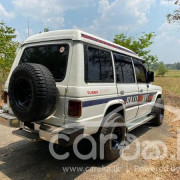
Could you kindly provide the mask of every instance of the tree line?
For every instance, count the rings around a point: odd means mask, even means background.
[[[180,70],[180,62],[177,62],[173,64],[166,64],[166,67],[169,69]]]

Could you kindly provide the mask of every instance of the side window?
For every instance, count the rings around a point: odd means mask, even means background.
[[[118,53],[114,53],[113,52],[114,56],[116,71],[117,83],[135,83],[134,73],[133,66],[131,58],[128,57],[120,54]]]
[[[110,52],[94,48],[85,46],[85,78],[86,82],[97,82],[102,83],[100,82],[109,83],[114,82],[114,78],[112,60],[111,54]]]
[[[134,60],[135,71],[136,73],[137,82],[140,83],[146,83],[146,72],[145,68],[142,63],[137,60]]]
[[[99,57],[99,53],[97,49],[92,48],[88,48],[87,59],[88,57],[87,65],[86,69],[88,73],[87,74],[86,80],[89,82],[96,82],[100,80],[100,68]]]
[[[122,65],[121,67],[122,56],[121,55],[117,53],[113,53],[115,62],[116,75],[116,79],[117,83],[123,83],[124,81],[123,74]]]
[[[131,61],[122,61],[121,65],[123,70],[124,83],[135,83],[134,73],[133,66]]]

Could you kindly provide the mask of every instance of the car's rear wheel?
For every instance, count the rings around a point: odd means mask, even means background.
[[[112,114],[106,121],[104,125],[101,129],[99,134],[98,147],[98,157],[101,159],[108,161],[113,161],[120,157],[121,151],[123,146],[122,145],[122,144],[125,139],[125,127],[119,124],[124,122],[124,119],[120,114],[116,113],[114,114]],[[103,151],[104,157],[101,157],[102,153],[102,149]],[[103,147],[103,149],[99,148],[102,147]],[[105,140],[104,138],[105,136]]]

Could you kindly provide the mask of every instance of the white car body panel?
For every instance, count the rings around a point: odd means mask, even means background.
[[[10,78],[14,70],[18,65],[23,52],[26,47],[48,44],[69,43],[70,49],[67,70],[65,79],[61,82],[56,84],[57,88],[59,92],[58,107],[54,115],[48,119],[44,120],[43,123],[49,124],[55,126],[60,127],[64,125],[68,125],[73,123],[84,126],[84,134],[93,134],[97,132],[102,122],[106,112],[109,107],[113,105],[118,105],[123,107],[125,121],[132,121],[136,118],[145,116],[151,113],[153,107],[156,99],[158,95],[162,96],[162,90],[160,87],[149,84],[139,84],[137,82],[133,84],[116,84],[116,75],[114,70],[114,83],[86,83],[84,76],[85,72],[84,63],[84,43],[87,43],[93,46],[104,49],[111,52],[115,51],[132,57],[140,59],[136,54],[126,48],[119,46],[118,45],[100,38],[78,30],[66,30],[62,31],[57,31],[39,34],[28,38],[24,43],[16,58],[9,74],[9,76],[5,85],[5,91],[8,91],[8,87]],[[154,96],[151,102],[141,105],[127,108],[126,101],[125,103],[124,97],[133,96],[143,94],[149,94],[154,93]],[[69,100],[77,100],[82,101],[82,115],[80,118],[68,117],[68,104]],[[4,110],[8,110],[11,114],[13,113],[8,102],[8,104],[4,104]],[[82,34],[92,37],[92,39],[82,37]],[[123,95],[120,94],[121,91],[125,91]],[[141,89],[145,90],[141,93],[139,90]],[[107,43],[100,43],[100,41],[105,42]],[[114,67],[114,60],[113,62],[113,69]],[[95,40],[91,40],[94,38]]]

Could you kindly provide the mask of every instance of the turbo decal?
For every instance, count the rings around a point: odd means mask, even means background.
[[[104,41],[101,40],[90,36],[89,35],[81,34],[82,37],[88,39],[99,43],[102,44],[115,48],[121,50],[125,52],[127,52],[131,54],[136,55],[133,51],[129,50],[124,48],[111,43]]]
[[[87,94],[90,95],[96,95],[100,93],[97,91],[87,91]]]

